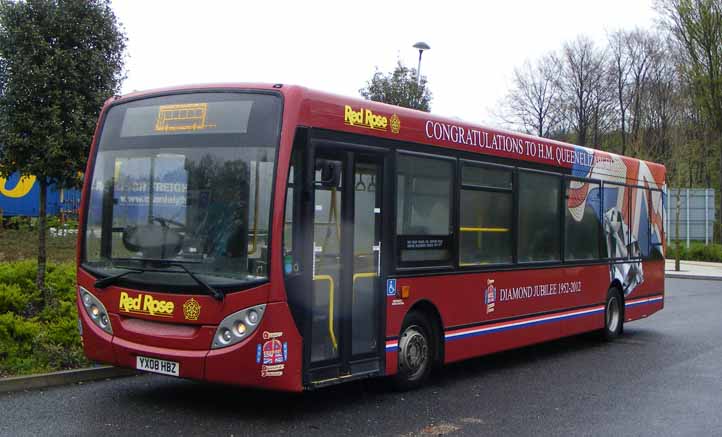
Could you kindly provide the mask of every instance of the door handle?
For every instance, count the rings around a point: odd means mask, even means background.
[[[374,245],[373,247],[373,251],[378,253],[377,254],[377,269],[376,273],[378,277],[380,277],[381,269],[381,242],[379,242],[378,245]]]

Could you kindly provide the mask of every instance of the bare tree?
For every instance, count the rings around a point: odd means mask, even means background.
[[[648,75],[645,96],[642,104],[644,115],[645,132],[644,137],[644,144],[646,151],[644,158],[658,161],[667,162],[671,157],[671,131],[680,118],[680,106],[685,103],[679,84],[679,79],[672,55],[669,50],[661,50],[652,65]]]
[[[566,110],[566,114],[572,127],[576,132],[576,142],[581,145],[588,145],[590,126],[593,122],[596,97],[595,89],[601,86],[604,73],[604,52],[596,48],[593,42],[588,37],[580,36],[576,39],[564,44],[562,52],[562,66],[560,78],[560,87],[563,99],[562,104]]]
[[[526,61],[521,68],[514,68],[513,86],[505,98],[503,112],[501,116],[505,122],[517,126],[529,133],[544,137],[548,137],[558,126],[560,120],[559,101],[559,76],[560,72],[559,63],[553,54],[550,54],[533,62]]]
[[[644,115],[642,112],[642,102],[649,72],[658,56],[660,42],[653,33],[645,30],[636,29],[633,31],[629,32],[626,41],[627,50],[630,63],[630,75],[631,87],[630,91],[631,105],[631,132],[633,141],[639,140],[639,133]]]
[[[618,111],[620,127],[621,141],[621,153],[626,155],[627,127],[628,110],[631,101],[629,97],[631,62],[627,48],[627,40],[629,36],[627,31],[621,30],[613,33],[608,36],[610,57],[612,65],[610,69],[610,73],[613,83],[616,100],[616,110]]]

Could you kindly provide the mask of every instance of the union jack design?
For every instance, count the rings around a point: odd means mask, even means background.
[[[655,175],[645,161],[632,160],[610,153],[578,147],[577,152],[590,154],[590,159],[581,161],[593,163],[591,166],[576,163],[572,168],[572,175],[576,177],[594,179],[602,182],[602,184],[585,180],[571,180],[567,192],[567,208],[572,218],[578,222],[583,219],[585,208],[590,207],[603,225],[609,256],[613,258],[647,258],[654,249],[663,255],[665,202],[663,174]],[[625,288],[625,294],[629,294],[639,284],[644,280],[641,262],[611,265],[609,275],[620,280]]]
[[[273,340],[266,341],[263,346],[263,364],[277,364],[284,363],[285,359],[283,351],[283,347],[282,342],[276,339],[271,339]]]

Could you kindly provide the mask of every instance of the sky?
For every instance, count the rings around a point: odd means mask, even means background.
[[[418,51],[411,46],[421,40],[432,48],[422,54],[421,70],[433,95],[432,113],[486,125],[495,125],[494,109],[509,89],[514,68],[554,50],[559,50],[564,42],[585,34],[603,46],[608,33],[615,30],[653,27],[657,15],[650,0],[530,0],[454,1],[352,0],[330,1],[164,0],[113,0],[113,8],[128,37],[126,76],[122,93],[176,85],[225,82],[260,82],[296,84],[355,98],[377,68],[384,72],[392,71],[398,59],[410,67],[417,67]]]

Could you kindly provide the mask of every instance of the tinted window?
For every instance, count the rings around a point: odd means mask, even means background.
[[[561,214],[560,201],[560,180],[559,176],[538,173],[526,172],[521,171],[519,175],[519,262],[546,261],[555,261],[560,259],[560,218]]]
[[[506,169],[489,167],[483,167],[465,164],[462,170],[462,184],[464,185],[480,187],[489,187],[511,189],[512,185],[512,172]]]
[[[601,204],[601,188],[599,183],[576,180],[567,180],[566,185],[566,198],[565,219],[566,231],[565,260],[585,260],[600,258],[601,226],[600,218]]]
[[[663,193],[660,191],[653,190],[649,192],[650,229],[650,238],[651,252],[650,257],[653,259],[664,259],[664,249],[663,245],[664,239],[664,231],[663,227],[665,222],[664,217]]]
[[[512,192],[502,192],[462,189],[460,203],[460,265],[464,266],[512,262]]]
[[[399,155],[397,173],[397,231],[401,262],[417,262],[442,261],[450,259],[450,210],[452,195],[453,161],[405,155]]]
[[[648,258],[651,252],[650,229],[649,198],[649,191],[645,188],[631,188],[634,192],[632,199],[634,213],[638,216],[635,219],[636,226],[633,228],[632,237],[632,243],[638,253],[631,255],[634,256]]]

